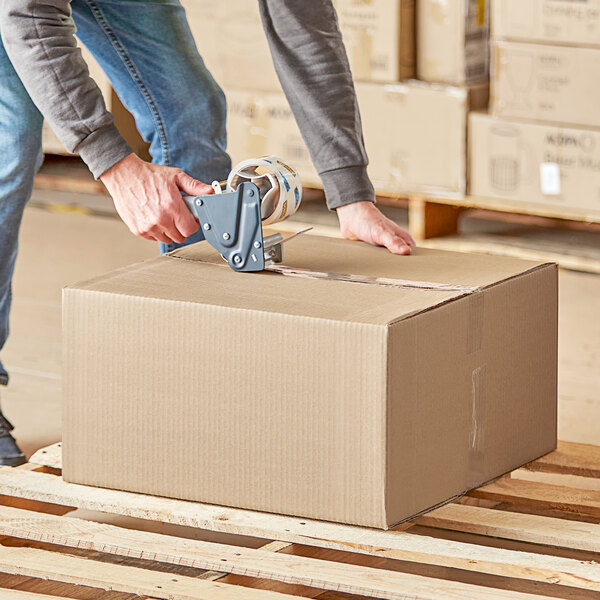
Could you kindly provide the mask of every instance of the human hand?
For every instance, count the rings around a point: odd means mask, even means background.
[[[120,161],[99,177],[107,188],[114,202],[117,212],[132,233],[145,239],[167,243],[176,242],[180,243],[199,229],[199,224],[186,205],[182,197],[182,193],[196,196],[213,193],[212,187],[194,179],[179,169],[148,163],[132,153]]]
[[[343,237],[350,240],[361,240],[374,245],[385,246],[391,253],[403,255],[410,254],[410,247],[416,245],[413,237],[394,222],[383,215],[379,209],[371,201],[360,201],[339,207],[336,209],[340,225],[340,230]]]

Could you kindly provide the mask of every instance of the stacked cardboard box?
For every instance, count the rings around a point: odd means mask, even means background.
[[[335,0],[334,4],[356,85],[367,151],[370,158],[369,174],[379,192],[413,192],[459,198],[466,193],[466,125],[468,110],[485,108],[487,100],[487,60],[488,11],[486,2],[445,1],[441,22],[432,2],[409,0]],[[228,96],[228,148],[234,162],[256,155],[269,154],[281,155],[293,162],[306,186],[319,186],[321,182],[279,83],[263,30],[258,7],[255,3],[233,0],[225,7],[206,0],[183,0],[184,6],[201,55]],[[415,75],[415,48],[428,60],[421,61],[424,83],[409,79]],[[415,41],[415,8],[420,14],[419,39]],[[230,14],[238,15],[234,23]]]
[[[473,114],[470,121],[470,142],[471,194],[600,213],[600,0],[573,3],[565,0],[531,0],[525,3],[513,0],[494,3],[492,19],[493,42],[491,115]]]
[[[489,29],[489,3],[484,0],[417,0],[417,75],[421,81],[440,82],[456,85],[466,85],[487,80],[489,65],[489,51],[488,47]]]

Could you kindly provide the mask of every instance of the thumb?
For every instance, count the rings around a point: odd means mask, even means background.
[[[186,173],[182,171],[177,174],[176,181],[178,187],[183,193],[194,196],[209,194],[215,192],[211,186],[197,180],[186,174]]]

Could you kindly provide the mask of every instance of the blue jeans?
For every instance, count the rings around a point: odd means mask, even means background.
[[[226,179],[231,167],[230,159],[226,152],[226,110],[224,94],[207,69],[197,50],[182,7],[178,0],[72,0],[72,10],[78,36],[92,53],[107,75],[122,102],[133,114],[140,133],[149,144],[153,162],[182,169],[194,178],[207,182]],[[42,117],[21,83],[0,42],[0,351],[7,339],[11,296],[11,281],[17,252],[18,234],[24,208],[31,194],[34,176],[42,162],[41,139]],[[161,252],[204,239],[200,231],[181,244],[160,245]],[[8,375],[0,362],[0,383],[7,384]]]

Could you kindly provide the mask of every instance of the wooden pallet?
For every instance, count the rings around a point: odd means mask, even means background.
[[[0,598],[30,600],[67,597],[94,600],[122,600],[134,598],[242,600],[281,600],[305,597],[335,600],[357,597],[422,600],[537,600],[553,598],[600,599],[600,447],[560,442],[558,450],[451,503],[390,531],[336,524],[65,483],[60,476],[60,444],[36,452],[28,464],[15,469],[0,466]],[[88,511],[100,511],[106,520],[121,519],[119,525],[95,521],[99,515]],[[215,540],[217,534],[229,534],[229,538]]]

